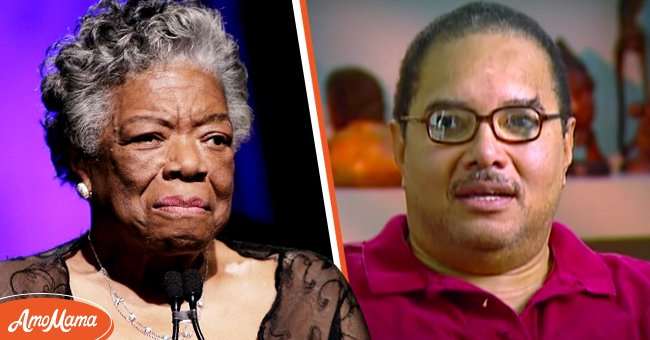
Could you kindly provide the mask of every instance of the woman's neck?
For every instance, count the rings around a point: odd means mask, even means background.
[[[415,257],[423,263],[427,267],[441,274],[458,278],[468,282],[480,288],[493,294],[518,313],[522,312],[527,303],[534,294],[543,284],[549,271],[551,258],[549,247],[545,246],[532,258],[529,261],[518,267],[499,274],[489,275],[485,275],[469,274],[454,270],[437,261],[426,253],[419,245],[410,238],[409,241],[413,250]]]
[[[116,281],[128,287],[145,300],[160,302],[164,299],[162,285],[164,275],[167,271],[174,270],[181,272],[189,268],[195,268],[206,278],[208,274],[216,272],[216,261],[210,261],[215,255],[214,242],[210,241],[206,247],[202,250],[180,254],[167,254],[163,252],[156,252],[152,250],[137,246],[127,241],[113,242],[114,238],[110,238],[105,235],[97,235],[92,230],[89,235],[88,242],[82,249],[84,256],[89,263],[97,268],[103,267],[109,275],[111,280]]]

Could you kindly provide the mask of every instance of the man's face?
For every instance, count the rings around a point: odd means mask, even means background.
[[[570,119],[567,133],[563,138],[561,119],[543,122],[539,138],[533,141],[515,144],[498,140],[487,122],[481,123],[473,139],[465,143],[453,145],[435,143],[428,139],[426,125],[412,121],[407,124],[405,140],[393,125],[395,154],[403,175],[411,239],[430,254],[449,249],[483,252],[494,252],[511,249],[539,251],[547,239],[551,222],[559,199],[566,168],[570,165],[574,120]],[[430,48],[422,61],[419,78],[408,113],[409,117],[426,117],[427,109],[432,103],[453,102],[472,109],[483,117],[495,109],[515,103],[529,103],[543,113],[558,113],[559,107],[553,88],[553,80],[549,61],[544,51],[533,42],[519,35],[503,33],[476,33]]]

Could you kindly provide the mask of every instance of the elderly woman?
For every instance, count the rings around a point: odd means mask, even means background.
[[[199,326],[206,338],[237,339],[264,338],[367,338],[367,330],[356,301],[340,272],[328,260],[311,253],[234,243],[226,245],[214,238],[229,218],[233,191],[234,153],[249,133],[252,112],[247,104],[246,74],[233,40],[224,30],[220,14],[196,3],[157,0],[120,2],[114,0],[100,2],[83,17],[76,33],[55,44],[45,62],[41,96],[48,112],[43,124],[58,177],[74,185],[91,207],[91,230],[78,239],[38,255],[0,263],[0,292],[3,296],[36,292],[59,293],[95,301],[109,312],[115,324],[114,336],[121,339],[149,338],[170,339],[172,331],[170,312],[161,283],[166,272],[197,269],[203,282],[203,297],[198,303]],[[185,322],[179,327],[182,339],[200,336]]]

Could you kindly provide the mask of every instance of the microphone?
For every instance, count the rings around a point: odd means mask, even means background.
[[[183,303],[184,291],[183,293],[182,275],[177,271],[169,271],[164,274],[163,280],[165,296],[167,301],[170,305],[172,310],[172,321],[173,325],[172,338],[174,340],[178,340],[179,330],[179,324],[181,320],[178,314]]]
[[[184,297],[190,306],[190,311],[189,315],[198,340],[205,340],[200,329],[198,321],[197,303],[202,294],[203,282],[199,272],[195,269],[187,269],[183,274],[183,285]]]

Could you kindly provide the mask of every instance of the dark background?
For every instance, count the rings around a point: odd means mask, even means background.
[[[235,189],[232,218],[221,237],[312,250],[332,258],[312,132],[291,1],[204,1],[205,4],[221,10],[227,29],[240,44],[240,54],[249,71],[250,104],[255,116],[251,140],[242,145],[236,156]],[[44,113],[39,91],[40,79],[38,69],[49,46],[74,29],[78,20],[96,0],[32,0],[28,1],[0,1],[0,114],[2,118],[0,129],[0,226],[3,232],[0,238],[0,259],[33,254],[52,248],[84,233],[91,226],[88,203],[79,197],[71,185],[62,185],[55,175],[40,123]]]
[[[253,137],[237,156],[234,205],[231,220],[222,237],[314,250],[331,258],[331,251],[308,106],[295,24],[291,1],[208,1],[207,5],[221,9],[227,21],[227,30],[235,35],[240,34],[240,54],[249,71],[250,104],[253,108],[255,117]],[[262,169],[246,165],[249,148],[260,153],[264,163]],[[266,191],[247,185],[246,181],[258,181],[257,176],[265,176]],[[268,197],[265,208],[250,205],[261,192]],[[256,219],[268,210],[271,214]]]

